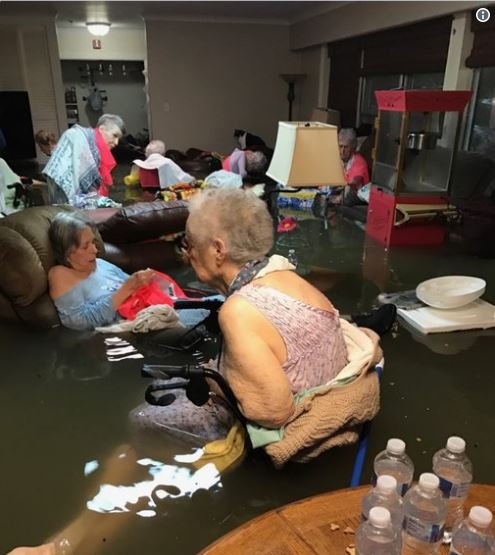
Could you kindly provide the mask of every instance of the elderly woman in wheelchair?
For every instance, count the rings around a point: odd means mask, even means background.
[[[251,193],[241,190],[208,190],[191,200],[184,251],[199,280],[227,297],[219,312],[218,320],[223,346],[216,362],[218,373],[198,366],[170,367],[145,366],[144,375],[163,379],[152,384],[147,393],[148,403],[137,408],[132,418],[137,427],[164,431],[181,429],[200,443],[225,439],[224,450],[235,443],[237,458],[240,433],[253,447],[263,446],[278,467],[290,459],[306,460],[331,447],[357,440],[356,425],[373,417],[378,409],[378,381],[372,369],[380,357],[377,336],[368,330],[364,331],[343,320],[328,298],[297,274],[291,264],[281,256],[267,256],[273,245],[273,225],[265,204]]]

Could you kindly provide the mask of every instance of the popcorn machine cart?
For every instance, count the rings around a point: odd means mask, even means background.
[[[445,231],[441,218],[453,212],[448,201],[463,112],[471,95],[471,91],[402,90],[388,91],[375,91],[379,111],[372,178],[367,223],[367,235],[385,245],[437,245],[443,243]]]

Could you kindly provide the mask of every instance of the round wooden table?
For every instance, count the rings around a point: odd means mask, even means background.
[[[268,555],[307,555],[311,554],[346,555],[346,550],[354,541],[354,531],[360,523],[361,499],[369,489],[369,485],[363,487],[346,489],[315,496],[283,506],[251,520],[222,537],[202,551],[203,555],[263,554]],[[472,485],[467,502],[467,509],[474,505],[485,506],[495,513],[495,485]],[[441,553],[448,553],[448,548],[444,547]]]

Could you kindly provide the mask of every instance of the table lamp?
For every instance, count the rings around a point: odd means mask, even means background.
[[[336,126],[315,122],[279,122],[278,132],[273,157],[267,172],[268,176],[282,185],[296,188],[330,186],[341,186],[345,185],[342,162],[340,158],[338,142],[338,130]]]

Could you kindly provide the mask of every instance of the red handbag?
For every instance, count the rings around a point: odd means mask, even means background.
[[[133,320],[141,310],[150,306],[166,304],[172,307],[177,299],[185,299],[189,298],[175,281],[169,276],[160,272],[155,272],[155,276],[152,282],[139,288],[119,306],[118,313],[126,319]]]

